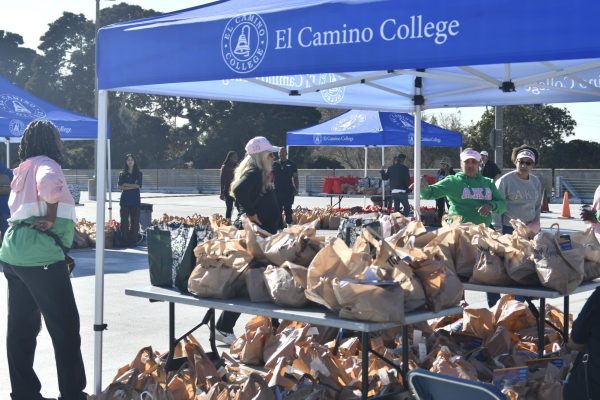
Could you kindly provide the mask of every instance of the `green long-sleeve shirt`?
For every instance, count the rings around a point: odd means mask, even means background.
[[[435,199],[443,197],[447,197],[449,202],[449,215],[460,215],[463,217],[462,222],[471,222],[477,224],[483,223],[487,226],[491,226],[492,222],[492,218],[491,211],[487,216],[483,216],[478,213],[478,208],[486,204],[490,205],[493,212],[500,214],[504,213],[506,209],[506,204],[504,198],[495,185],[493,180],[482,176],[478,173],[475,177],[469,177],[462,172],[459,172],[421,190],[421,199]]]

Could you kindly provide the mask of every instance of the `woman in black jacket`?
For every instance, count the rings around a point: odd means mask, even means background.
[[[279,147],[273,146],[265,137],[255,137],[249,141],[245,148],[247,153],[245,157],[236,169],[231,187],[231,193],[235,199],[241,213],[246,215],[249,219],[270,233],[276,233],[281,216],[279,212],[278,204],[274,189],[272,171],[274,153],[279,151]]]
[[[273,146],[265,137],[255,137],[248,142],[245,148],[246,156],[235,170],[233,181],[231,185],[231,194],[234,198],[241,214],[245,214],[250,220],[258,225],[263,229],[271,233],[276,233],[280,222],[281,215],[280,210],[274,190],[272,171],[274,153],[279,151],[279,147]],[[224,311],[216,324],[216,339],[226,344],[231,344],[236,339],[233,330],[240,313]]]

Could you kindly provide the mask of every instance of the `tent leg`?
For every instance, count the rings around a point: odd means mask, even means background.
[[[420,220],[420,203],[421,181],[421,130],[422,110],[420,105],[415,105],[414,128],[414,186],[414,216],[416,220]],[[416,89],[419,93],[416,94],[420,94],[420,89]]]
[[[111,158],[111,152],[110,139],[107,139],[107,145],[106,149],[107,155],[107,175],[108,185],[107,183],[108,191],[108,203],[109,201],[108,210],[108,221],[112,221],[112,181]]]
[[[366,145],[364,148],[364,177],[365,179],[368,175],[367,171],[368,159],[368,149]],[[363,207],[366,207],[366,194],[363,198]]]
[[[10,141],[8,138],[5,140],[6,146],[6,167],[9,168],[10,168]]]
[[[97,396],[101,391],[102,379],[102,349],[103,331],[106,327],[103,321],[104,272],[104,259],[105,237],[104,233],[105,217],[106,166],[107,123],[108,103],[108,92],[104,90],[100,90],[98,96],[98,141],[96,159],[96,169],[98,173],[96,184],[97,188],[96,225],[95,273],[95,305],[94,330],[95,334],[94,343],[94,392]]]
[[[385,204],[386,206],[385,197],[385,180],[382,179],[382,183],[381,187],[382,193],[382,210],[385,210]],[[385,148],[383,145],[381,148],[381,168],[384,169],[385,167]]]

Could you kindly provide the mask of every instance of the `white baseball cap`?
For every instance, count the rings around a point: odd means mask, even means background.
[[[278,152],[282,147],[273,146],[266,138],[261,136],[257,136],[249,140],[245,147],[246,152],[249,154],[255,154],[266,151],[273,152]]]
[[[481,159],[480,153],[470,148],[467,148],[460,153],[460,159],[461,161],[465,161],[469,159],[475,159],[478,163]]]
[[[482,156],[489,156],[488,152],[484,150],[485,151],[481,151],[480,154]]]

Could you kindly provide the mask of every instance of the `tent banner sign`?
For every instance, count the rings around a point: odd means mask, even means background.
[[[412,15],[403,23],[394,18],[387,18],[374,27],[368,26],[349,26],[345,23],[322,30],[318,30],[309,25],[294,27],[289,26],[275,30],[272,34],[274,42],[272,46],[273,51],[288,50],[295,48],[332,47],[348,45],[358,45],[378,41],[387,42],[397,40],[402,41],[406,40],[429,39],[437,45],[444,45],[449,38],[459,35],[460,31],[460,22],[455,19],[450,21],[444,20],[424,20],[422,15]],[[253,71],[262,62],[266,55],[270,35],[265,21],[257,14],[248,14],[232,18],[227,24],[224,31],[222,41],[223,60],[232,71],[239,73],[245,73]]]
[[[392,0],[364,0],[330,1],[298,0],[291,2],[280,0],[254,2],[230,0],[139,20],[110,25],[100,29],[97,56],[100,89],[110,89],[163,83],[213,81],[228,79],[309,74],[430,68],[553,60],[591,58],[597,55],[600,29],[595,17],[600,13],[600,2],[579,0],[548,2],[544,0],[489,0],[485,2],[434,0],[423,2]],[[146,68],[151,59],[153,68]],[[545,40],[525,40],[534,37]]]

